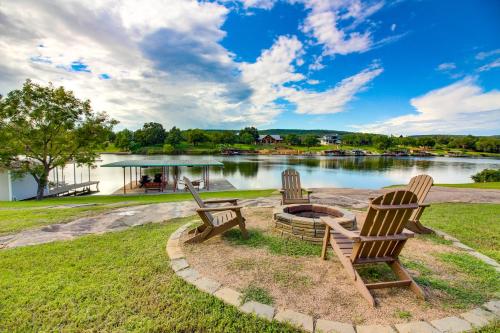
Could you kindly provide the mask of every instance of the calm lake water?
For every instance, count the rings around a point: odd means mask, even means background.
[[[100,181],[100,194],[109,194],[119,189],[123,183],[123,174],[121,168],[100,168],[102,164],[123,160],[144,159],[197,160],[214,160],[223,162],[224,168],[210,168],[211,179],[224,178],[230,182],[238,189],[256,189],[277,188],[281,186],[281,172],[291,166],[300,172],[303,186],[308,187],[343,187],[375,189],[394,184],[406,184],[412,176],[423,173],[431,175],[437,183],[460,183],[471,182],[470,176],[486,168],[500,168],[500,159],[481,158],[411,157],[308,157],[286,156],[169,156],[158,155],[152,156],[103,154],[95,169],[91,169],[91,179]],[[201,170],[197,168],[181,168],[181,174],[198,179],[201,175]],[[78,168],[76,174],[77,181],[88,181],[88,170]],[[73,169],[71,165],[65,169],[65,180],[69,183],[73,183]]]

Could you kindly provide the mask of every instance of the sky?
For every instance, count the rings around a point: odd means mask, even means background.
[[[136,129],[146,122],[160,122],[164,127],[236,129],[251,125],[260,128],[326,129],[403,135],[424,134],[458,134],[491,135],[500,133],[500,1],[494,0],[393,0],[281,0],[148,0],[5,0],[0,2],[0,95],[19,88],[28,77],[37,83],[61,85],[74,92],[78,98],[91,100],[94,111],[105,111],[120,122],[118,128]]]

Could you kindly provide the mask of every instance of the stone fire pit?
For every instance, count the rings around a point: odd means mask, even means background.
[[[354,214],[344,209],[334,206],[315,204],[294,204],[292,205],[287,205],[276,208],[273,214],[275,225],[275,229],[284,237],[293,237],[315,243],[321,243],[324,235],[325,225],[320,221],[320,217],[324,216],[339,217],[345,218],[339,224],[350,230],[356,229],[356,219]]]

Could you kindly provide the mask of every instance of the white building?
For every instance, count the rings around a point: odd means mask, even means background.
[[[31,198],[36,197],[37,188],[37,184],[34,178],[30,174],[26,174],[26,175],[20,178],[14,177],[10,171],[4,170],[0,170],[0,201],[14,201],[27,199]]]
[[[339,135],[335,133],[333,134],[328,134],[321,137],[320,142],[323,145],[333,145],[333,144],[337,145],[341,144],[341,139]]]

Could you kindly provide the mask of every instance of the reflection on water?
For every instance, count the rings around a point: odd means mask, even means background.
[[[322,157],[269,156],[153,156],[105,154],[101,156],[102,162],[98,162],[98,167],[92,170],[92,179],[100,181],[101,194],[108,194],[118,189],[123,183],[123,172],[121,168],[100,168],[99,165],[123,160],[138,159],[198,160],[215,160],[223,162],[225,168],[211,167],[210,174],[212,179],[219,178],[227,178],[237,189],[279,188],[281,184],[281,172],[288,167],[292,167],[300,171],[303,187],[336,187],[369,188],[374,189],[393,184],[405,184],[412,176],[422,173],[426,173],[432,176],[437,183],[458,183],[471,182],[470,176],[486,168],[500,168],[500,160],[487,158],[403,157]],[[200,178],[202,172],[201,168],[181,168],[181,174],[189,177]],[[65,172],[71,180],[72,168],[67,168]],[[128,170],[126,176],[128,181],[129,175]]]

